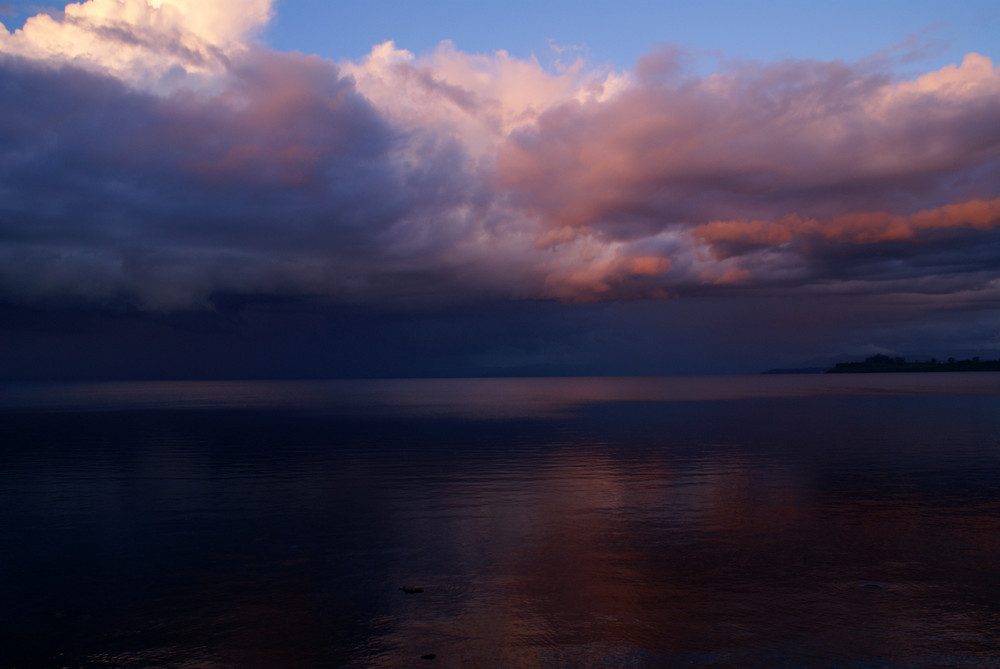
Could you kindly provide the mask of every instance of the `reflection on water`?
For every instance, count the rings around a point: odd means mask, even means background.
[[[62,388],[6,394],[0,417],[0,570],[6,603],[0,614],[2,667],[527,666],[988,667],[1000,654],[1000,380],[990,373],[848,377],[735,377],[726,379],[474,380],[300,384],[169,384],[86,386],[87,400]]]

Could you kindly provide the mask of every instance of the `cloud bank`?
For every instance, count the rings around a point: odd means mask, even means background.
[[[984,55],[969,53],[961,63],[905,80],[870,63],[796,61],[723,63],[709,76],[689,72],[681,49],[665,48],[641,59],[630,72],[593,67],[581,59],[554,70],[505,53],[467,54],[448,42],[419,57],[387,41],[358,62],[336,63],[313,56],[275,52],[256,40],[274,10],[269,0],[95,0],[67,6],[61,16],[38,15],[13,34],[0,29],[0,294],[12,303],[126,305],[156,312],[210,308],[218,295],[315,296],[343,303],[419,305],[488,299],[629,300],[746,291],[918,296],[928,306],[941,295],[973,295],[996,308],[1000,279],[1000,70]]]

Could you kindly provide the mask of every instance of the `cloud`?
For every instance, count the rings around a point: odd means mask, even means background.
[[[512,131],[533,125],[541,113],[554,106],[571,100],[608,99],[625,84],[626,76],[615,72],[587,70],[580,59],[556,73],[545,70],[536,59],[517,59],[502,51],[489,55],[474,55],[457,51],[451,42],[442,42],[432,53],[419,58],[390,41],[376,46],[360,63],[343,63],[342,71],[354,78],[359,91],[392,121],[405,127],[444,133],[458,139],[473,156],[491,156]]]
[[[0,121],[3,238],[0,283],[10,299],[33,300],[63,295],[100,301],[133,301],[146,308],[164,310],[204,305],[219,292],[325,295],[344,300],[413,299],[487,290],[494,263],[510,269],[501,244],[489,244],[490,202],[458,146],[425,137],[413,137],[386,122],[331,63],[314,58],[255,51],[229,70],[229,86],[219,93],[193,92],[162,97],[127,87],[114,79],[69,68],[50,69],[11,59],[0,65],[5,113]]]
[[[932,233],[961,228],[986,231],[1000,227],[1000,198],[991,200],[973,200],[920,211],[907,216],[893,215],[886,212],[854,212],[834,217],[826,221],[789,215],[778,221],[743,220],[729,221],[715,221],[696,227],[692,233],[696,238],[711,244],[723,257],[739,251],[725,251],[734,247],[779,246],[794,241],[819,240],[844,244],[872,244],[888,242],[912,241],[930,237]]]
[[[896,261],[916,267],[945,231],[965,231],[965,244],[994,243],[997,224],[1000,164],[1000,76],[988,58],[970,53],[962,63],[901,83],[884,73],[841,63],[794,62],[734,64],[727,70],[705,77],[685,74],[683,53],[673,49],[652,54],[636,65],[635,83],[609,101],[561,103],[542,114],[535,126],[516,130],[498,157],[498,180],[525,212],[539,220],[539,245],[555,248],[581,237],[615,243],[672,238],[672,271],[663,275],[669,289],[686,290],[693,286],[836,280],[846,262],[825,264],[814,256],[836,243],[842,258],[862,257],[870,252],[855,247],[893,243]]]
[[[28,18],[23,27],[13,33],[0,29],[0,52],[56,64],[68,64],[115,76],[136,85],[155,87],[168,85],[167,77],[176,78],[180,73],[201,74],[216,74],[224,70],[229,59],[245,49],[249,40],[265,26],[271,15],[271,0],[88,0],[88,2],[67,4],[61,16],[55,17],[44,13]]]
[[[637,84],[605,103],[566,103],[547,111],[535,127],[517,133],[500,153],[500,179],[555,230],[597,228],[612,236],[629,235],[638,222],[656,227],[775,212],[795,208],[802,214],[837,213],[878,202],[901,207],[954,197],[991,195],[988,174],[968,184],[956,184],[954,179],[977,168],[994,167],[1000,157],[1000,132],[993,120],[1000,103],[1000,78],[988,59],[971,53],[960,68],[948,68],[899,85],[884,75],[838,63],[789,62],[772,65],[745,65],[706,77],[662,77],[676,66],[671,54],[656,54],[637,64]]]
[[[554,69],[504,53],[466,54],[447,42],[419,57],[386,41],[358,62],[335,63],[314,56],[276,53],[254,39],[272,13],[270,1],[93,0],[68,6],[61,17],[34,16],[16,33],[0,34],[0,296],[26,304],[66,300],[165,311],[210,307],[220,295],[316,296],[343,303],[417,305],[490,299],[551,299],[573,302],[652,299],[743,291],[867,286],[866,293],[986,290],[1000,275],[1000,74],[988,57],[970,53],[961,64],[902,81],[876,64],[802,61],[725,63],[711,76],[692,74],[687,52],[673,47],[650,53],[630,73],[590,67],[582,58]]]

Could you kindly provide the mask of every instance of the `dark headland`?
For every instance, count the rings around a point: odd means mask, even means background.
[[[839,363],[825,373],[874,373],[897,372],[956,372],[979,371],[1000,371],[1000,360],[981,360],[978,356],[970,359],[958,360],[951,358],[941,362],[933,358],[928,361],[918,361],[910,362],[901,357],[892,357],[885,355],[873,355],[860,362],[849,362]]]

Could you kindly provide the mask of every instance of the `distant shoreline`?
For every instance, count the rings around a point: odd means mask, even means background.
[[[848,362],[836,364],[833,368],[827,369],[825,373],[878,373],[901,372],[959,372],[982,371],[1000,371],[1000,360],[980,360],[977,356],[971,359],[961,360],[950,358],[945,361],[934,360],[918,362],[909,362],[900,357],[892,357],[884,355],[874,355],[860,362]]]
[[[806,374],[820,374],[828,370],[824,367],[810,367],[808,368],[783,368],[769,369],[760,373],[764,375]]]

